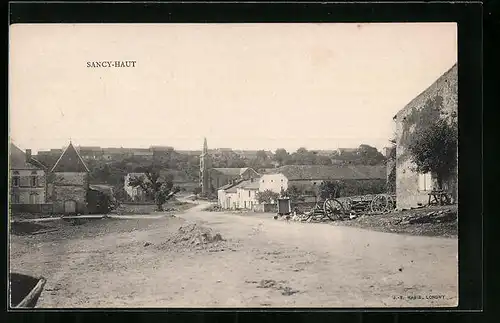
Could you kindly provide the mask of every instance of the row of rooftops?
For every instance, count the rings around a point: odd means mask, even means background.
[[[227,184],[219,188],[218,190],[223,190],[227,192],[228,193],[236,193],[238,188],[240,188],[248,190],[258,190],[259,188],[259,179],[250,179],[246,180],[239,180],[232,183]]]
[[[129,154],[141,154],[141,153],[149,155],[155,152],[166,152],[174,150],[174,148],[167,146],[152,146],[148,148],[136,148],[114,147],[103,148],[98,146],[76,146],[75,149],[82,155]],[[245,157],[255,157],[259,151],[255,150],[234,150],[230,148],[217,148],[213,149],[208,149],[209,154],[225,152],[232,152]],[[328,156],[336,153],[340,154],[348,152],[355,152],[359,148],[340,148],[332,150],[310,150],[319,155]],[[48,155],[61,154],[65,148],[61,149],[54,149],[39,151],[38,154],[43,155]],[[199,155],[203,152],[200,150],[175,150],[177,153],[192,155]],[[268,157],[272,156],[272,151],[265,151]]]
[[[288,165],[278,168],[265,170],[261,175],[262,176],[273,174],[281,174],[286,177],[289,181],[330,180],[385,180],[387,175],[387,170],[385,165],[375,166],[356,165],[342,166],[303,165]],[[241,179],[220,187],[219,190],[224,190],[227,192],[235,192],[239,188],[259,190],[260,179],[255,179],[241,180]],[[233,172],[236,176],[238,167]]]
[[[148,148],[133,148],[115,147],[103,148],[96,146],[78,146],[74,147],[81,155],[94,154],[92,155],[119,154],[139,154],[143,153],[149,155],[155,152],[166,152],[174,150],[174,147],[164,146],[152,146]],[[37,153],[43,155],[54,154],[60,154],[65,149],[51,149],[44,151],[40,151]]]

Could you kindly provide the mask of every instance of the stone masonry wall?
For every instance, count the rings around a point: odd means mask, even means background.
[[[396,130],[396,184],[397,208],[407,208],[417,206],[419,203],[426,204],[428,200],[428,191],[419,191],[419,174],[413,170],[414,166],[410,159],[407,149],[408,144],[412,134],[415,129],[415,121],[419,118],[426,117],[422,115],[422,109],[429,100],[442,100],[442,110],[447,118],[458,113],[458,81],[457,66],[455,65],[427,89],[413,100],[395,116]],[[458,195],[458,168],[451,177],[445,183],[456,199]]]
[[[51,187],[52,199],[54,206],[54,213],[64,213],[64,202],[67,201],[72,200],[76,202],[76,211],[83,214],[87,212],[87,203],[88,181],[88,173],[53,173],[53,181]]]

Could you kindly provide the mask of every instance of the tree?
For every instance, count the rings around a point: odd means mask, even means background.
[[[385,159],[384,155],[381,153],[374,147],[364,144],[363,144],[359,146],[358,151],[358,163],[364,165],[379,165],[383,163]]]
[[[270,190],[264,190],[266,191],[258,192],[256,194],[256,198],[259,203],[271,203],[271,202],[276,200],[279,198],[279,194],[274,192]]]
[[[337,198],[341,196],[341,193],[344,188],[345,184],[340,181],[325,181],[320,184],[319,189],[319,194],[321,199],[333,198]]]
[[[274,160],[281,166],[285,165],[290,159],[290,155],[289,154],[285,149],[281,148],[280,148],[276,150],[274,156]]]
[[[293,201],[304,201],[304,191],[302,190],[298,187],[294,185],[290,185],[284,193],[283,195],[290,198]]]
[[[387,181],[387,191],[393,193],[397,192],[396,191],[396,147],[394,146],[392,147],[391,147],[389,155],[387,159],[387,165],[389,169],[389,173]]]
[[[146,194],[150,198],[154,200],[158,211],[163,211],[163,204],[168,200],[176,193],[180,191],[180,187],[174,187],[173,184],[172,176],[167,175],[165,176],[161,176],[159,170],[154,168],[155,167],[151,167],[145,170],[145,176],[133,177],[129,179],[129,185],[132,187],[140,187]]]
[[[418,125],[408,146],[412,161],[416,166],[416,170],[420,173],[431,173],[436,177],[438,188],[441,189],[444,180],[450,176],[452,171],[457,166],[457,156],[458,128],[456,123],[450,123],[444,119],[437,119],[425,127],[419,128]]]
[[[260,151],[257,151],[256,156],[257,160],[259,160],[261,162],[266,162],[268,160],[268,156],[266,152],[267,151],[262,150],[258,150]]]

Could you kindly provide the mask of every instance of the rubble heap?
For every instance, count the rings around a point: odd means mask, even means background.
[[[220,233],[215,233],[209,228],[201,226],[197,224],[187,224],[180,227],[177,232],[170,237],[158,247],[162,249],[171,249],[169,248],[182,249],[190,248],[199,249],[209,249],[218,248],[222,250],[214,250],[216,251],[222,251],[226,240],[222,237]]]
[[[425,213],[417,214],[413,214],[406,216],[401,219],[398,224],[404,225],[407,224],[412,224],[435,223],[441,223],[452,222],[457,220],[457,214],[456,210],[448,209],[444,209],[446,210],[433,211]]]

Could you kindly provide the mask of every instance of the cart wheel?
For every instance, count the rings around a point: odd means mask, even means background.
[[[396,205],[396,203],[395,198],[390,195],[387,195],[388,201],[388,210],[386,211],[390,211],[395,209]]]
[[[376,195],[373,199],[370,206],[373,213],[380,213],[384,212],[388,210],[390,206],[390,202],[388,196],[383,194],[379,194],[381,195]]]
[[[324,213],[329,219],[333,221],[338,220],[342,220],[342,218],[345,213],[344,207],[343,206],[341,202],[336,199],[327,199],[324,204],[324,208],[323,209]]]
[[[348,197],[347,196],[343,202],[344,210],[347,214],[348,213],[351,211],[352,206],[354,202],[352,198]]]

